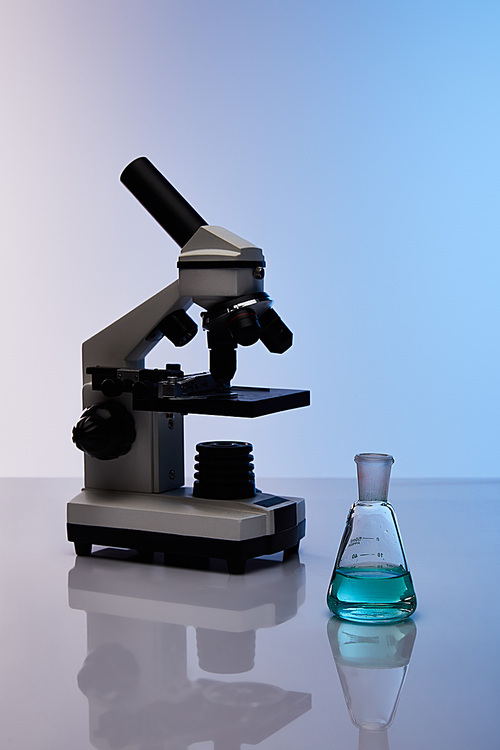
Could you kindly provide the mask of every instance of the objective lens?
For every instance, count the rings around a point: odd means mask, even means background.
[[[275,310],[271,308],[259,317],[260,327],[260,339],[269,351],[273,353],[283,353],[292,346],[293,338],[293,334],[284,323]]]
[[[177,347],[183,346],[193,339],[196,334],[198,329],[197,325],[189,316],[184,309],[178,309],[166,316],[159,324],[158,328],[164,336],[165,336]]]
[[[230,332],[237,343],[243,346],[249,346],[257,342],[260,337],[260,325],[256,315],[252,308],[247,308],[234,311],[228,318],[228,324]]]

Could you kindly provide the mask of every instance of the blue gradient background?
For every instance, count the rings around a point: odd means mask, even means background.
[[[294,348],[279,358],[259,345],[240,352],[237,383],[312,389],[312,407],[253,421],[190,416],[185,420],[187,472],[197,440],[239,438],[253,442],[259,476],[353,476],[352,456],[359,451],[389,451],[396,457],[395,476],[487,477],[498,476],[499,260],[500,5],[496,2],[402,2],[383,0],[311,2],[259,1],[3,0],[0,4],[0,64],[2,87],[0,232],[2,253],[1,325],[4,356],[0,376],[0,475],[68,476],[81,474],[81,455],[70,443],[70,429],[80,412],[80,343],[174,279],[178,249],[119,183],[120,170],[137,155],[147,155],[210,223],[220,224],[263,247],[268,264],[266,289],[295,335]],[[151,366],[179,360],[188,372],[206,368],[207,358],[203,334],[183,351],[161,345],[148,359]]]

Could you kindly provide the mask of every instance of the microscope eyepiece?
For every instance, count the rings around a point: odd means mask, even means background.
[[[199,228],[207,223],[146,157],[139,157],[130,163],[123,171],[120,177],[121,181],[180,247],[183,247]]]

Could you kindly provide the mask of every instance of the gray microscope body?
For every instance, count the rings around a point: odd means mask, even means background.
[[[199,443],[194,488],[184,488],[183,416],[188,413],[253,417],[308,405],[310,392],[267,388],[235,387],[230,383],[236,371],[236,345],[250,346],[260,339],[271,352],[282,353],[292,345],[292,334],[272,308],[272,301],[263,289],[265,262],[262,250],[225,229],[208,225],[144,156],[125,167],[120,180],[180,246],[177,280],[82,344],[84,412],[73,430],[73,441],[84,453],[85,488],[67,504],[67,534],[78,555],[90,555],[93,544],[184,556],[225,558],[230,572],[244,572],[246,559],[282,551],[295,551],[305,533],[304,499],[271,495],[256,490],[250,444],[231,442]],[[193,303],[203,308],[202,319],[210,355],[209,372],[185,375],[178,364],[167,364],[164,370],[144,368],[144,358],[165,335],[177,346],[183,346],[195,336],[198,327],[186,312]]]

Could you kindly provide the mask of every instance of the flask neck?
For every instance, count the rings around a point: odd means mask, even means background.
[[[387,502],[391,469],[394,459],[389,454],[357,454],[354,459],[357,465],[358,485],[358,502],[364,503]]]
[[[364,498],[358,498],[354,504],[355,506],[359,506],[390,505],[387,499],[378,499],[372,498],[368,499]]]

